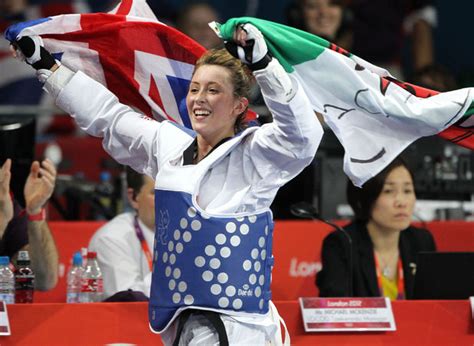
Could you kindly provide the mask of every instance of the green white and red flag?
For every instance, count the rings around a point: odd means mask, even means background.
[[[222,39],[230,40],[237,24],[250,23],[256,26],[263,34],[272,55],[277,58],[288,73],[296,78],[308,97],[315,111],[323,115],[326,123],[336,135],[345,149],[344,170],[354,183],[359,186],[379,172],[408,146],[420,137],[429,136],[437,134],[454,143],[474,150],[474,89],[468,88],[441,93],[396,80],[385,70],[374,65],[315,35],[284,25],[250,17],[229,19],[225,24],[217,25],[217,30]]]

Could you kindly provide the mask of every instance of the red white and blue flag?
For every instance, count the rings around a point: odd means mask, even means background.
[[[76,14],[60,15],[17,24],[8,29],[6,37],[9,41],[13,41],[19,37],[29,35],[38,35],[42,37],[45,48],[66,66],[74,71],[80,70],[104,85],[116,95],[120,101],[158,120],[169,119],[190,128],[190,123],[185,104],[185,98],[196,60],[204,53],[205,49],[197,43],[180,32],[158,21],[144,0],[123,0],[111,13]]]
[[[0,69],[1,73],[0,82],[0,104],[15,105],[31,105],[51,101],[43,97],[44,94],[41,89],[34,70],[24,64],[19,64],[17,60],[12,57],[9,48],[9,42],[5,40],[0,40]],[[31,20],[37,18],[69,13],[84,13],[90,11],[84,1],[77,0],[73,0],[66,2],[59,0],[53,1],[47,3],[34,5],[28,4],[22,12],[13,14],[7,11],[3,12],[0,21],[0,32],[4,33],[8,26],[12,25],[14,20]]]

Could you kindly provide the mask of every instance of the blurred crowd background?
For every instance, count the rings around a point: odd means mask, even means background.
[[[219,46],[221,42],[206,24],[212,20],[224,21],[231,17],[252,16],[293,26],[323,37],[374,64],[386,68],[397,78],[439,91],[446,91],[474,85],[473,47],[470,43],[468,25],[474,2],[454,3],[438,0],[269,0],[225,1],[147,0],[158,19],[184,32],[207,48]],[[33,157],[50,157],[58,166],[59,174],[49,216],[54,219],[109,219],[125,208],[124,169],[109,157],[101,148],[100,141],[85,135],[78,130],[71,119],[54,107],[52,101],[42,91],[31,69],[10,57],[7,40],[0,40],[0,164],[8,157],[14,157],[13,192],[21,199],[21,188]],[[474,152],[451,144],[437,137],[420,139],[405,151],[405,158],[414,170],[418,202],[415,216],[421,220],[446,219],[474,220]],[[305,201],[315,206],[323,217],[330,219],[348,218],[352,213],[345,200],[346,179],[342,167],[343,149],[328,128],[312,165],[279,192],[272,209],[277,219],[292,218],[289,207],[298,202]],[[11,23],[60,14],[94,12],[108,12],[118,1],[0,0],[0,31],[4,31]],[[262,122],[271,121],[256,89],[252,103]]]

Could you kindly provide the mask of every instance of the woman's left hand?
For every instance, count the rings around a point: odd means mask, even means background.
[[[226,48],[231,54],[238,58],[244,63],[248,65],[251,70],[257,70],[265,68],[271,60],[266,42],[260,30],[250,23],[241,24],[236,27],[233,37],[233,42],[226,42]]]

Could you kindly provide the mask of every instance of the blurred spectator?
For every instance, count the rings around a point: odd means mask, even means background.
[[[54,189],[56,174],[56,170],[51,161],[45,160],[40,163],[36,160],[32,163],[30,172],[24,187],[24,192],[26,207],[24,211],[10,193],[11,167],[11,160],[7,159],[0,168],[0,255],[16,258],[19,250],[29,250],[32,268],[35,273],[35,287],[39,290],[48,290],[54,288],[57,282],[58,274],[58,252],[53,238],[45,218],[44,206],[51,196]]]
[[[254,17],[281,23],[285,22],[285,10],[288,6],[289,0],[261,0],[257,1],[253,0],[239,1],[205,0],[146,0],[158,18],[165,21],[166,23],[175,22],[176,14],[180,12],[181,8],[191,3],[198,2],[209,4],[219,15],[220,19],[224,21],[231,18],[246,16]]]
[[[130,204],[134,210],[133,212],[126,212],[118,215],[99,229],[92,238],[89,245],[89,250],[97,252],[99,264],[103,272],[105,297],[109,297],[121,291],[131,290],[142,292],[148,297],[150,293],[152,257],[155,219],[154,198],[154,181],[150,177],[139,174],[127,167],[127,193]]]
[[[428,231],[410,226],[416,199],[412,174],[403,160],[397,158],[376,176],[364,184],[362,188],[355,187],[349,180],[347,187],[347,199],[355,215],[355,220],[345,228],[345,233],[338,230],[331,233],[324,239],[321,254],[323,269],[317,274],[316,281],[321,297],[340,297],[345,296],[366,297],[385,296],[392,300],[411,298],[413,290],[417,253],[423,251],[435,251],[434,239]]]
[[[339,46],[347,49],[351,44],[352,37],[350,29],[351,21],[351,16],[350,12],[344,5],[342,0],[294,0],[290,5],[287,12],[288,20],[289,25],[316,35],[321,37]]]
[[[36,104],[40,102],[42,91],[38,86],[40,85],[35,76],[35,73],[28,68],[11,57],[9,50],[9,43],[6,39],[0,39],[0,69],[2,72],[0,76],[0,104]],[[24,21],[30,19],[34,19],[26,0],[2,0],[0,3],[0,31],[3,37],[3,33],[9,25],[19,21]],[[33,80],[36,85],[33,85]]]
[[[374,64],[388,69],[396,78],[403,79],[408,74],[404,71],[415,71],[434,63],[432,28],[437,25],[437,12],[432,0],[380,0],[376,1],[364,0],[346,0],[353,15],[353,43],[349,50],[360,57]],[[410,65],[406,69],[402,69],[402,53],[406,36],[411,39]]]
[[[219,21],[219,16],[215,9],[209,4],[205,2],[193,2],[186,5],[179,11],[176,23],[177,25],[177,29],[184,33],[199,43],[207,49],[214,48],[222,46],[222,41],[213,31],[209,26],[208,23],[214,21]]]

